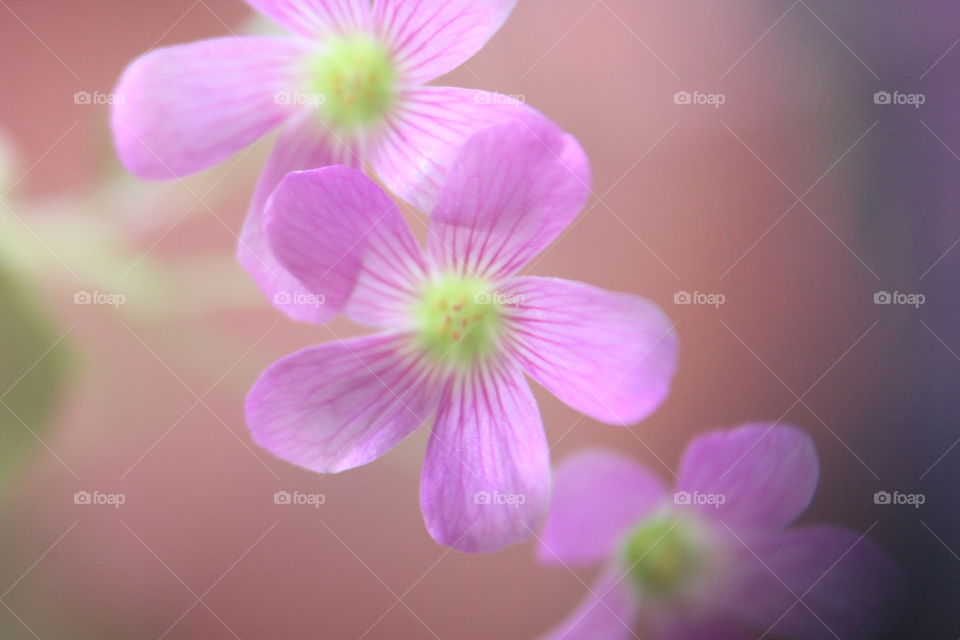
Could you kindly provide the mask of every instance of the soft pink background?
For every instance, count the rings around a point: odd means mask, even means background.
[[[876,435],[865,428],[884,405],[858,396],[862,388],[882,399],[887,382],[877,380],[892,320],[870,329],[880,313],[869,301],[885,274],[871,275],[873,250],[856,231],[856,198],[873,151],[868,135],[803,198],[824,223],[799,204],[765,236],[772,224],[815,182],[872,125],[872,77],[812,15],[799,8],[758,41],[789,5],[769,3],[524,0],[500,34],[475,59],[440,82],[519,94],[579,137],[593,160],[595,197],[582,217],[531,270],[652,297],[675,319],[683,346],[673,396],[651,419],[628,430],[598,424],[536,390],[555,460],[585,446],[604,445],[625,449],[669,477],[686,442],[703,429],[783,416],[811,431],[823,462],[821,490],[809,515],[865,531],[873,522],[874,474],[896,465],[882,456],[895,434]],[[575,604],[591,574],[537,567],[530,543],[491,557],[470,557],[438,547],[427,535],[418,510],[418,477],[426,429],[374,465],[324,478],[275,460],[252,444],[243,421],[242,398],[262,367],[299,347],[359,331],[341,320],[330,329],[291,325],[263,302],[253,309],[176,322],[132,322],[107,307],[75,307],[69,303],[77,285],[67,273],[37,294],[71,332],[77,359],[70,395],[47,442],[79,479],[40,448],[6,508],[0,586],[13,583],[66,531],[70,530],[4,599],[40,637],[172,638],[245,638],[528,638],[549,628]],[[151,47],[239,31],[248,13],[240,0],[93,1],[5,0],[0,7],[0,36],[7,64],[0,66],[0,123],[19,142],[28,174],[19,188],[25,194],[81,193],[113,165],[104,108],[73,105],[74,91],[108,92],[126,63]],[[232,252],[259,158],[242,164],[235,194],[213,203],[219,221],[204,208],[160,212],[171,221],[141,240],[141,248],[171,258],[196,250]],[[721,109],[673,105],[675,90],[725,93]],[[76,490],[125,493],[122,509],[73,505]],[[723,293],[728,302],[719,309],[672,304],[679,290]],[[273,505],[278,490],[325,493],[321,509]],[[26,629],[8,610],[0,609],[0,636],[26,637]],[[890,533],[881,525],[871,533],[883,543]]]

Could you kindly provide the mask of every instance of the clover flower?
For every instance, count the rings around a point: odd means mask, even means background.
[[[704,434],[692,441],[683,455],[675,492],[670,496],[660,479],[638,463],[618,453],[595,449],[574,455],[558,468],[551,512],[542,533],[538,552],[541,561],[566,567],[606,563],[606,567],[579,608],[547,636],[552,640],[615,640],[639,637],[660,640],[747,640],[759,637],[822,639],[873,637],[869,630],[879,622],[898,575],[891,559],[870,540],[850,529],[823,525],[788,526],[807,508],[818,483],[818,461],[811,438],[794,427],[758,424]]]
[[[609,292],[571,281],[516,275],[569,225],[588,198],[589,167],[577,141],[544,121],[495,125],[472,136],[456,159],[430,218],[426,251],[420,249],[394,202],[369,179],[351,167],[335,166],[287,175],[269,201],[265,228],[276,257],[306,286],[319,304],[363,324],[381,329],[379,334],[313,346],[276,362],[263,373],[248,396],[245,415],[256,442],[277,456],[316,472],[337,472],[366,464],[386,453],[435,414],[423,468],[420,497],[427,529],[438,542],[468,552],[493,551],[525,539],[542,523],[550,493],[549,450],[538,408],[524,373],[577,410],[607,423],[628,424],[647,416],[665,398],[676,364],[676,335],[658,307],[637,296]]]
[[[270,298],[304,291],[272,253],[262,229],[264,203],[282,177],[291,171],[339,164],[360,167],[366,163],[390,190],[424,210],[430,210],[454,154],[470,134],[490,124],[538,114],[518,100],[490,92],[423,84],[461,65],[483,47],[510,15],[517,0],[378,0],[372,4],[367,0],[246,0],[251,6],[290,31],[289,37],[232,36],[157,49],[135,60],[124,72],[115,91],[111,122],[118,154],[127,169],[146,179],[168,179],[187,175],[219,163],[283,123],[282,130],[257,187],[239,242],[238,258]],[[323,322],[323,311],[312,304],[277,305],[295,320]]]

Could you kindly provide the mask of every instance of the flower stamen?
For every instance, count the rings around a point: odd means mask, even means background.
[[[446,276],[426,282],[414,311],[415,323],[420,343],[435,359],[462,366],[471,364],[494,351],[498,343],[502,320],[501,308],[491,293],[490,283],[481,279],[456,276]]]
[[[667,514],[652,517],[638,525],[628,536],[623,553],[623,561],[635,585],[642,593],[656,597],[670,597],[681,591],[702,566],[703,552],[691,523],[672,515]]]
[[[355,35],[331,40],[322,52],[310,60],[311,91],[321,97],[319,107],[321,115],[327,124],[340,130],[352,130],[373,124],[382,119],[396,99],[396,73],[388,51],[381,43],[365,35]]]

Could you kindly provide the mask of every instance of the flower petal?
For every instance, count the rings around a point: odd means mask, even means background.
[[[617,567],[612,567],[601,576],[581,603],[561,624],[544,636],[544,640],[626,640],[636,637],[634,630],[635,620],[638,610],[634,596],[622,578],[622,571]]]
[[[539,527],[546,512],[550,485],[549,452],[538,409],[521,371],[512,364],[498,363],[451,378],[442,394],[433,431],[428,445],[421,484],[421,506],[429,533],[440,543],[470,553],[495,551],[528,538]]]
[[[338,164],[356,166],[360,164],[350,147],[323,129],[313,110],[305,109],[294,116],[286,126],[271,154],[257,184],[237,249],[237,258],[250,274],[273,305],[295,320],[302,322],[323,323],[340,310],[332,298],[319,305],[311,303],[310,292],[275,258],[264,228],[267,201],[283,177],[292,172]]]
[[[430,369],[405,350],[409,336],[376,335],[314,346],[280,360],[267,369],[255,384],[246,401],[247,422],[256,442],[276,456],[316,472],[338,472],[368,463],[386,453],[424,422],[436,405],[436,395]]]
[[[372,146],[370,160],[379,177],[392,191],[424,212],[431,211],[457,153],[471,134],[487,126],[520,118],[543,118],[535,110],[518,100],[499,94],[476,90],[441,87],[423,87],[407,91],[404,95],[384,132]]]
[[[112,108],[112,127],[120,160],[132,172],[146,179],[167,179],[190,174],[216,164],[258,139],[290,115],[290,106],[277,99],[278,94],[293,86],[298,58],[304,53],[303,45],[291,39],[247,36],[221,38],[158,49],[135,60],[124,72],[115,91],[116,98]]]
[[[638,296],[611,292],[580,283],[559,279],[520,276],[507,284],[502,292],[513,327],[513,348],[528,374],[563,401],[579,411],[604,422],[621,425],[637,422],[653,411],[667,396],[678,358],[677,338],[668,319],[656,305]]]
[[[280,183],[267,205],[266,230],[274,256],[302,284],[307,292],[330,300],[334,309],[340,309],[350,301],[345,313],[356,321],[378,326],[396,326],[417,296],[417,284],[424,276],[425,268],[420,250],[395,204],[380,188],[362,173],[349,167],[335,166],[288,174]]]
[[[372,13],[369,0],[246,0],[252,7],[292,32],[312,38],[322,37],[332,32],[337,33],[364,30],[368,29],[372,23]]]
[[[589,194],[589,163],[579,143],[547,120],[542,118],[537,120],[525,119],[486,128],[468,140],[454,162],[431,219],[429,251],[437,263],[446,267],[499,279],[513,274],[555,239],[580,212]]]
[[[691,498],[690,507],[710,516],[739,527],[754,525],[781,526],[792,522],[808,505],[814,494],[818,480],[818,461],[813,442],[807,434],[796,427],[781,425],[753,424],[726,431],[715,431],[696,437],[684,452],[679,471],[678,491],[722,496],[722,504],[717,504],[721,499],[697,501]]]
[[[597,449],[578,453],[561,464],[555,472],[553,494],[549,516],[539,537],[538,559],[547,564],[580,565],[595,563],[614,554],[629,529],[647,513],[658,505],[665,495],[665,487],[660,479],[634,460],[617,452]]]
[[[884,628],[884,618],[898,593],[900,574],[892,558],[869,539],[851,530],[832,526],[809,526],[789,530],[745,533],[740,540],[742,544],[731,587],[719,595],[729,601],[728,606],[744,620],[772,635],[810,640],[829,640],[835,638],[874,638],[874,633]]]
[[[413,84],[422,84],[459,66],[478,52],[500,28],[512,12],[517,0],[375,0],[375,22],[379,35],[390,44],[394,58],[405,80]]]

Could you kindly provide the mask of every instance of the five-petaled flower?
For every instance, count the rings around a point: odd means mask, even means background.
[[[809,525],[786,528],[810,503],[818,482],[818,461],[811,438],[794,427],[757,424],[700,435],[687,448],[682,459],[675,493],[668,493],[658,477],[622,454],[601,450],[582,451],[558,468],[551,512],[543,531],[538,553],[542,562],[570,567],[606,562],[606,568],[580,607],[548,636],[551,640],[616,640],[640,637],[661,640],[746,640],[765,636],[811,639],[874,637],[869,629],[881,622],[887,600],[894,591],[898,571],[890,558],[865,536],[838,526]]]
[[[493,125],[470,138],[456,158],[431,216],[426,251],[421,250],[394,203],[378,186],[354,168],[335,166],[287,175],[269,200],[265,229],[276,256],[314,294],[323,296],[326,313],[340,312],[358,323],[383,329],[380,334],[313,346],[274,363],[257,382],[247,398],[247,420],[256,442],[277,456],[317,472],[338,472],[365,464],[386,453],[435,413],[421,480],[421,506],[430,534],[439,542],[468,552],[493,551],[527,538],[542,523],[550,493],[549,449],[536,403],[523,372],[578,411],[610,424],[629,424],[644,418],[664,400],[676,365],[677,347],[672,325],[655,305],[637,296],[609,292],[571,281],[516,275],[569,225],[587,200],[590,169],[580,144],[547,121]]]
[[[370,166],[382,182],[398,196],[429,212],[455,153],[471,133],[491,124],[540,114],[518,101],[484,91],[423,85],[458,66],[480,50],[507,19],[517,0],[375,0],[246,0],[249,4],[290,31],[289,37],[247,36],[224,37],[154,50],[131,63],[114,92],[123,98],[112,105],[112,126],[119,155],[126,167],[145,179],[167,179],[187,175],[219,163],[284,122],[284,126],[254,194],[238,247],[238,258],[270,298],[304,289],[272,253],[262,228],[265,201],[287,172],[333,165]],[[311,304],[297,304],[292,294],[290,303],[277,306],[295,320],[321,322],[322,310]]]

